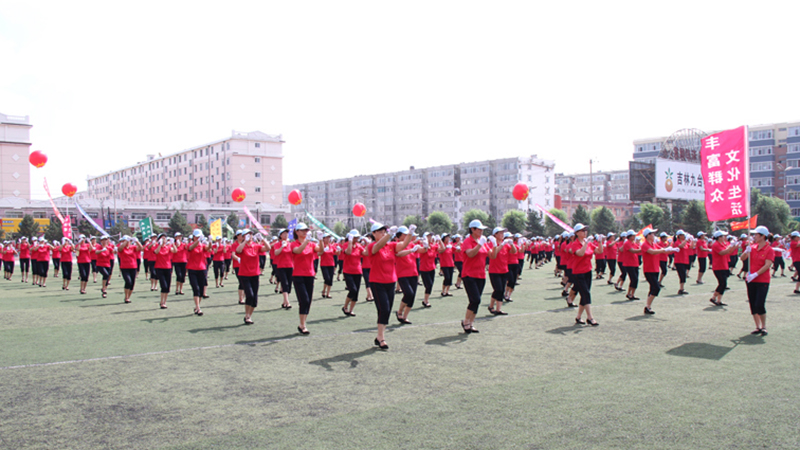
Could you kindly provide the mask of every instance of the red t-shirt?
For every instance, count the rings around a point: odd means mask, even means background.
[[[172,269],[172,258],[171,245],[166,244],[161,247],[159,252],[155,256],[155,268],[160,269]],[[157,248],[155,246],[154,250]]]
[[[393,283],[397,281],[397,274],[395,270],[395,263],[397,259],[396,252],[397,242],[389,242],[376,253],[372,253],[376,243],[369,243],[367,250],[372,256],[372,266],[370,274],[370,282],[385,284],[389,283]]]
[[[24,242],[19,245],[19,258],[22,259],[29,259],[30,257],[30,245]]]
[[[55,246],[53,247],[52,248],[52,258],[60,260],[61,256],[61,250],[59,246]]]
[[[118,252],[120,264],[120,269],[136,269],[137,267],[138,252],[135,245],[130,244],[126,245],[127,246]]]
[[[525,250],[523,245],[515,245],[517,249],[516,257],[517,257],[519,265],[520,263],[521,265],[523,260],[524,262],[525,257]]]
[[[90,260],[90,255],[91,245],[87,243],[82,243],[84,244],[79,244],[78,249],[77,263],[90,263],[91,259]]]
[[[662,249],[669,247],[669,243],[665,240],[661,242],[657,242],[657,248]],[[667,253],[665,252],[666,253],[659,254],[659,261],[661,261],[668,262],[669,258]]]
[[[294,265],[293,276],[313,277],[315,276],[314,265],[314,256],[316,253],[316,244],[309,242],[301,253],[294,253],[294,249],[303,246],[299,241],[295,240],[292,243],[289,250],[294,259]]]
[[[673,245],[681,250],[675,254],[674,259],[675,264],[689,264],[689,244],[685,239],[683,242],[679,241]],[[683,247],[679,247],[680,244],[684,244]]]
[[[335,265],[334,259],[334,255],[337,247],[333,244],[329,244],[324,246],[322,255],[320,258],[320,266],[325,267],[331,267]]]
[[[245,246],[240,253],[237,250],[237,254],[241,259],[239,267],[239,276],[244,276],[248,277],[260,275],[259,254],[263,246],[256,243],[252,242],[245,243]],[[291,249],[287,247],[283,250],[288,253],[291,260]]]
[[[288,241],[278,241],[276,244],[280,247],[286,242],[286,246],[282,248],[280,253],[276,254],[275,261],[278,268],[294,268],[294,259],[292,255],[291,248],[291,242],[287,240]]]
[[[110,262],[113,257],[113,249],[109,244],[104,247],[100,244],[95,245],[95,252],[100,251],[100,253],[96,253],[97,257],[97,267],[110,267]]]
[[[754,244],[751,246],[751,250],[749,258],[750,260],[750,273],[754,273],[762,268],[767,260],[774,261],[774,250],[767,242],[761,250],[758,250],[758,244]],[[754,279],[753,282],[765,283],[769,283],[771,278],[770,271],[769,269],[762,274]]]
[[[40,261],[49,261],[50,259],[50,250],[51,248],[49,244],[43,244],[45,245],[40,245],[38,249],[38,258],[36,258]]]
[[[15,249],[11,246],[7,246],[3,251],[3,256],[2,260],[5,261],[14,261],[15,255]]]
[[[583,243],[577,239],[570,245],[573,256],[573,274],[581,274],[591,272],[592,268],[592,263],[593,249],[591,245],[587,245],[583,256],[579,256],[575,253],[583,247]]]
[[[440,263],[440,267],[454,267],[454,261],[453,244],[448,244],[444,247],[444,251],[440,252],[439,255]]]
[[[340,255],[343,260],[343,271],[345,274],[358,275],[362,274],[362,264],[361,262],[362,254],[364,247],[358,244],[353,244],[350,256],[346,252],[346,248]]]
[[[729,265],[730,255],[721,255],[720,253],[728,248],[729,246],[727,242],[723,243],[716,241],[711,245],[712,259],[712,270],[729,270]]]
[[[372,265],[372,257],[371,253],[367,252],[367,254],[363,256],[362,255],[362,269],[370,269],[371,271]],[[363,255],[363,251],[362,254]]]
[[[226,244],[222,247],[224,247],[224,260],[228,260],[232,259],[232,254],[234,249],[232,244]],[[270,255],[272,255],[272,248],[270,248]]]
[[[790,246],[791,258],[793,262],[800,262],[800,239],[794,239],[790,242]]]
[[[173,253],[172,262],[175,263],[188,263],[188,255],[187,251],[188,247],[188,244],[184,242],[180,242],[175,244],[177,251],[174,255]]]
[[[660,249],[659,243],[655,242],[652,244],[645,240],[641,245],[643,264],[643,273],[658,273],[660,270],[659,262],[661,254],[651,254],[647,251],[651,249],[656,250]]]
[[[461,245],[464,258],[462,277],[468,277],[482,279],[486,279],[486,273],[485,262],[489,249],[488,245],[483,245],[475,256],[471,257],[466,254],[467,251],[480,245],[469,235]]]
[[[697,257],[700,258],[706,258],[710,252],[709,244],[706,240],[702,240],[697,242],[696,250],[697,252]]]
[[[417,253],[411,253],[404,256],[400,256],[396,258],[396,274],[398,278],[411,277],[417,277],[418,275],[417,267],[416,265]]]
[[[641,247],[632,240],[626,240],[622,246],[619,258],[622,262],[623,267],[639,267],[638,253],[631,252],[630,249],[638,249]]]
[[[220,262],[225,260],[225,251],[226,249],[224,245],[220,244],[216,244],[212,249],[212,260],[214,261],[218,261]]]
[[[605,259],[610,260],[617,260],[617,241],[610,242],[612,241],[606,241],[604,248],[604,255]]]
[[[64,262],[72,262],[72,256],[73,248],[72,246],[68,244],[64,244],[61,249],[61,261]]]
[[[205,254],[207,249],[205,244],[199,243],[193,250],[189,250],[189,246],[186,247],[187,253],[187,270],[205,270],[207,267],[207,262]]]
[[[430,245],[430,248],[419,254],[420,262],[420,271],[423,272],[435,271],[435,259],[438,254],[438,244],[433,244],[435,245]]]
[[[497,254],[495,258],[489,257],[489,270],[488,268],[490,274],[503,274],[508,273],[508,263],[507,265],[509,250],[509,246],[504,245],[500,242],[500,249]],[[490,242],[488,245],[493,252],[494,247]]]
[[[465,257],[463,253],[461,252],[461,248],[462,242],[457,243],[459,244],[453,244],[453,258],[454,262],[461,262],[463,263]],[[440,265],[441,263],[441,257],[440,259]]]

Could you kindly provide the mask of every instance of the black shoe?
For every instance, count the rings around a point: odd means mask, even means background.
[[[428,302],[429,303],[423,302],[422,303],[423,307],[428,308],[430,308],[432,305]]]
[[[305,330],[299,326],[297,328],[300,333],[304,335],[307,335],[311,333],[306,329]]]
[[[500,310],[494,310],[492,313],[492,314],[497,315],[508,315],[508,313]]]
[[[592,319],[593,320],[587,320],[587,323],[592,326],[598,326],[599,324],[596,320]]]
[[[652,315],[656,313],[650,308],[646,307],[645,307],[644,310],[644,314],[647,315]]]
[[[577,324],[584,325],[587,323],[583,321],[579,318],[575,318],[576,325]]]
[[[634,296],[630,296],[632,297],[629,297],[629,300],[633,301],[636,300],[640,300],[640,298]]]
[[[251,320],[248,320],[248,318],[244,318],[244,324],[247,325],[251,325],[255,323]]]
[[[462,328],[464,331],[464,332],[468,334],[472,332],[471,328],[468,328],[463,320],[461,322]],[[376,345],[378,345],[377,340],[376,338]]]
[[[567,291],[562,291],[561,296],[563,297],[567,297],[569,295]]]
[[[756,335],[761,334],[762,329],[757,329],[753,331],[749,334],[753,335]]]
[[[800,294],[800,290],[794,290],[793,293],[796,294]]]
[[[660,283],[659,282],[659,287],[662,288],[664,288],[664,285]]]
[[[767,336],[768,334],[767,330],[764,327],[760,332],[761,336]]]

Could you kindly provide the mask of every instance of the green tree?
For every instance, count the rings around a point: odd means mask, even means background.
[[[788,225],[792,219],[790,206],[783,200],[776,197],[769,197],[761,195],[757,189],[751,189],[751,215],[758,215],[758,225],[762,225],[767,227],[771,233],[785,234],[789,229]]]
[[[4,239],[5,238],[5,234],[4,229],[3,231],[1,227],[0,229],[0,239]]]
[[[204,214],[198,214],[197,217],[197,222],[196,224],[198,228],[202,231],[204,236],[209,236],[210,234],[210,227],[208,222]]]
[[[338,221],[334,223],[332,230],[336,235],[341,236],[345,236],[349,230],[347,228],[346,224],[340,221]]]
[[[177,210],[169,221],[168,225],[169,229],[172,234],[179,232],[185,236],[191,234],[192,230],[187,221],[185,217]]]
[[[658,225],[654,224],[654,226],[657,226],[659,230],[664,231],[670,234],[675,231],[674,222],[673,214],[668,207],[662,207],[663,213],[661,221],[659,221]]]
[[[45,239],[49,242],[56,240],[60,241],[63,237],[62,224],[60,220],[56,217],[53,217],[50,222],[50,223],[45,229],[44,235]]]
[[[561,234],[565,230],[559,225],[550,219],[548,216],[545,220],[545,231],[548,236],[553,236],[557,234]],[[563,210],[555,208],[551,208],[548,212],[559,219],[565,223],[568,221],[567,214]]]
[[[31,215],[26,214],[20,222],[18,228],[17,237],[23,237],[31,238],[39,234],[40,230],[39,224],[35,222]]]
[[[526,230],[530,236],[545,236],[545,230],[542,218],[543,214],[539,212],[531,210],[527,215],[526,226]]]
[[[642,229],[643,226],[637,215],[633,214],[623,222],[623,227],[625,231],[629,230],[633,230],[637,232]]]
[[[572,224],[573,226],[580,223],[588,227],[592,226],[591,225],[591,220],[588,210],[581,205],[578,205],[576,209],[573,213],[572,220]]]
[[[402,225],[408,227],[413,224],[417,226],[418,232],[422,232],[426,231],[422,229],[423,222],[421,218],[417,215],[408,215],[403,219]]]
[[[288,227],[288,223],[286,219],[283,215],[278,215],[275,219],[271,226],[271,233],[276,236],[278,232],[282,229],[286,229]],[[231,225],[235,230],[236,226]],[[238,217],[236,219],[238,222]],[[229,218],[230,221],[230,215]]]
[[[90,224],[88,220],[83,219],[78,223],[77,230],[78,234],[82,234],[88,237],[92,236],[98,233],[94,227]]]
[[[112,227],[106,230],[112,237],[116,238],[117,236],[130,235],[131,233],[131,229],[123,220],[118,220]]]
[[[494,226],[494,220],[485,212],[481,210],[477,209],[471,209],[464,214],[463,222],[465,233],[469,233],[469,223],[473,220],[480,220],[483,225],[487,227],[487,230],[484,230],[484,234],[488,236]]]
[[[491,214],[487,214],[487,219],[485,223],[484,221],[484,225],[488,228],[484,231],[484,235],[489,236],[494,228],[497,227],[497,223],[495,219]]]
[[[526,214],[522,211],[515,209],[506,212],[503,217],[502,222],[501,221],[503,227],[508,229],[512,233],[522,233],[526,231]]]
[[[611,210],[604,206],[599,208],[595,208],[590,214],[592,226],[589,232],[606,235],[610,232],[618,232],[618,227],[615,218]]]
[[[684,231],[695,236],[698,231],[703,231],[707,233],[711,230],[711,222],[708,220],[706,211],[703,202],[692,200],[688,204],[682,216],[682,226]]]
[[[427,219],[427,231],[436,234],[450,233],[453,224],[449,216],[443,212],[435,211],[430,213]]]
[[[639,219],[643,226],[650,225],[657,228],[663,219],[664,214],[664,210],[657,205],[650,203],[643,203],[640,210],[639,214]]]
[[[227,216],[226,222],[232,229],[237,230],[239,227],[239,219],[236,213],[235,212],[231,212],[228,217]],[[284,228],[287,226],[282,226],[284,227],[277,227],[280,228]],[[282,216],[277,216],[280,217],[284,217]],[[276,221],[277,223],[277,219],[276,217]],[[224,224],[223,227],[224,229]]]

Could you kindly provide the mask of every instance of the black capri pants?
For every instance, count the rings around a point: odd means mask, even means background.
[[[158,275],[155,268],[155,261],[147,261],[146,267],[147,266],[149,266],[150,279],[152,280],[156,280],[158,279]]]
[[[344,276],[345,283],[348,294],[347,298],[354,302],[357,302],[360,289],[362,275],[358,274],[349,274],[345,273]]]
[[[507,278],[512,275],[508,273],[490,273],[489,276],[493,291],[492,290],[491,298],[502,303],[504,301],[504,297],[505,287],[507,283]]]
[[[587,305],[591,304],[591,292],[592,276],[591,271],[578,274],[572,274],[575,280],[573,288],[580,296],[580,305]]]
[[[20,264],[21,272],[26,273],[28,273],[30,268],[30,258],[20,258]]]
[[[218,261],[214,260],[216,261],[212,261],[215,281],[223,277],[224,273],[224,266],[225,262],[223,261]]]
[[[658,296],[661,289],[658,280],[659,272],[645,272],[644,274],[647,281],[649,285],[649,291],[648,296]]]
[[[469,302],[467,309],[472,312],[477,314],[486,281],[484,278],[462,277]]]
[[[735,253],[734,253],[729,256],[729,268],[735,268],[739,259],[737,254]],[[782,257],[781,259],[781,264],[782,268],[784,266]]]
[[[403,295],[402,299],[402,303],[409,307],[409,308],[413,307],[415,301],[415,297],[418,285],[417,278],[415,277],[399,277],[398,280],[398,284],[402,291]]]
[[[169,293],[171,284],[172,272],[172,268],[166,269],[161,268],[156,270],[161,290],[160,293]]]
[[[639,273],[639,269],[638,265],[633,267],[626,267],[624,268],[629,278],[629,287],[636,289],[638,286]]]
[[[321,266],[321,273],[322,271],[324,285],[328,286],[332,286],[333,282],[333,278],[335,270],[335,266]]]
[[[616,270],[617,260],[613,259],[609,259],[605,260],[607,261],[606,265],[609,270],[610,275],[613,279],[616,273]]]
[[[136,277],[137,269],[133,269],[119,268],[122,275],[124,283],[124,290],[133,290],[134,288]]]
[[[757,314],[762,315],[766,314],[765,303],[769,288],[769,283],[757,282],[747,283],[747,291],[751,314],[755,315]]]
[[[186,271],[187,263],[182,263],[173,263],[173,267],[175,272],[176,283],[185,283],[186,275]]]
[[[430,295],[432,292],[435,274],[434,270],[429,271],[424,271],[420,273],[425,290],[425,294]]]
[[[667,261],[661,260],[659,263],[661,274],[662,276],[666,276],[668,272]]]
[[[685,283],[687,276],[687,272],[689,268],[689,264],[679,263],[675,263],[675,266],[678,273],[680,283]]]
[[[748,259],[743,261],[742,267],[742,271],[746,273],[750,272],[749,271],[749,261],[750,263],[749,257]]]
[[[443,275],[443,286],[451,286],[454,272],[454,267],[441,267],[441,268]]]
[[[239,276],[239,281],[242,288],[245,294],[245,305],[255,308],[258,304],[259,276]]]
[[[795,269],[795,273],[799,275],[800,275],[800,261],[793,261],[793,265]],[[743,262],[746,263],[747,261]],[[749,262],[749,259],[748,260]]]
[[[314,284],[314,276],[294,276],[293,281],[296,295],[299,305],[299,315],[309,315],[312,300]]]
[[[88,282],[88,280],[90,272],[90,263],[78,263],[79,277],[80,281],[83,282]]]
[[[374,301],[378,315],[378,324],[388,325],[389,317],[392,310],[395,294],[395,283],[378,283],[372,282],[371,287],[374,297]]]
[[[698,257],[698,266],[699,264],[698,272],[701,273],[705,273],[707,268],[707,258],[705,257]]]
[[[5,272],[8,272],[13,274],[14,265],[14,261],[3,261],[4,269]]]
[[[458,275],[460,278],[463,270],[463,262],[461,261],[455,261],[454,264],[456,269],[458,269]]]
[[[90,261],[92,273],[94,274],[98,273],[96,260],[92,260]]]
[[[49,262],[50,261],[47,260],[43,261],[39,261],[39,276],[43,278],[47,278],[49,269]]]
[[[61,265],[62,278],[66,280],[71,280],[71,279],[73,264],[71,261],[63,261],[62,260]]]
[[[785,267],[785,265],[784,260],[782,256],[775,256],[774,258],[773,267],[773,271],[778,271],[776,270],[780,267],[782,271]],[[735,268],[735,265],[731,266]]]
[[[293,268],[289,267],[287,268],[279,268],[277,273],[279,281],[281,285],[281,291],[285,293],[291,293]]]
[[[727,285],[727,280],[730,274],[730,270],[714,270],[714,275],[718,281],[718,285],[715,290],[719,295],[723,295],[726,289]]]
[[[193,293],[193,297],[202,297],[204,290],[205,286],[207,286],[207,270],[188,270],[188,275],[190,284],[192,288]]]
[[[98,272],[101,276],[103,281],[108,281],[110,280],[111,272],[111,268],[109,267],[97,266],[97,270]]]
[[[371,288],[369,277],[370,279],[370,273],[371,269],[369,268],[362,268],[363,277],[364,281],[364,286],[367,290]]]
[[[507,286],[512,289],[516,286],[516,280],[518,272],[518,264],[508,264],[508,275],[506,279],[507,281]]]
[[[596,259],[596,271],[598,274],[604,272],[606,267],[606,260],[604,259]]]

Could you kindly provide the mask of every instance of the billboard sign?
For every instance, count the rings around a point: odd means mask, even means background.
[[[703,201],[705,198],[705,189],[700,164],[696,164],[679,161],[668,160],[664,159],[656,159],[655,179],[656,197],[663,199],[690,200],[696,200]]]

